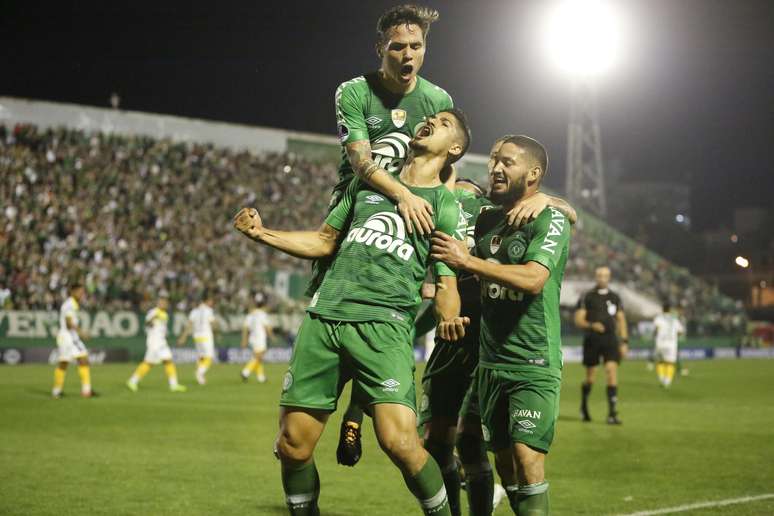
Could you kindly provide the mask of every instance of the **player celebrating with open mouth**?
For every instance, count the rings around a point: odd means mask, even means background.
[[[436,462],[422,446],[416,431],[413,338],[413,321],[421,300],[420,291],[427,269],[431,266],[437,278],[436,306],[439,336],[452,341],[463,337],[466,320],[458,316],[460,305],[455,273],[443,263],[429,260],[430,237],[408,232],[394,202],[384,198],[359,179],[352,182],[341,201],[318,231],[275,231],[263,227],[258,211],[244,207],[235,218],[235,227],[250,238],[297,257],[306,258],[334,257],[331,267],[310,304],[298,334],[281,396],[280,430],[275,448],[282,465],[282,475],[287,504],[292,515],[318,515],[319,480],[312,453],[346,381],[352,379],[356,401],[371,411],[378,443],[401,471],[408,486],[426,514],[450,515],[442,474]],[[430,117],[411,142],[412,155],[396,179],[432,205],[436,230],[451,235],[459,225],[459,207],[454,197],[441,180],[441,171],[463,155],[471,141],[464,115],[458,110],[447,110]],[[351,220],[346,237],[340,233]]]

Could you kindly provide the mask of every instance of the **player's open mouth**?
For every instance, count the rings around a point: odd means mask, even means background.
[[[400,73],[401,77],[405,79],[411,77],[411,76],[413,72],[413,65],[408,64],[401,66]]]
[[[493,175],[491,181],[491,185],[507,184],[507,178],[503,175]]]
[[[421,138],[431,136],[433,133],[433,129],[432,127],[429,123],[425,123],[416,134],[416,137]]]

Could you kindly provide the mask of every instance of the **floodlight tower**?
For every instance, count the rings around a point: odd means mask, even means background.
[[[548,49],[558,63],[570,76],[572,86],[570,115],[567,134],[568,141],[567,156],[566,195],[572,202],[604,217],[607,209],[601,138],[597,106],[596,85],[599,78],[615,61],[619,43],[619,27],[614,12],[601,0],[567,0],[560,3],[550,19],[548,30]]]

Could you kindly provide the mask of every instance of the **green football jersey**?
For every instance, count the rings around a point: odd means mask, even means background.
[[[335,104],[338,135],[342,144],[341,161],[338,172],[339,180],[335,190],[340,191],[346,189],[354,174],[345,149],[347,143],[364,140],[370,141],[374,161],[382,168],[392,173],[400,171],[407,157],[409,148],[408,144],[422,122],[428,117],[453,106],[452,100],[448,93],[439,87],[418,76],[415,88],[408,94],[402,95],[389,92],[380,83],[378,74],[374,72],[342,83],[335,92]]]
[[[428,266],[432,265],[436,276],[452,276],[456,273],[442,262],[430,262],[430,237],[421,235],[416,232],[409,234],[394,202],[359,179],[353,179],[341,201],[325,220],[327,224],[338,230],[347,229],[333,262],[320,287],[313,297],[307,310],[326,318],[343,321],[399,321],[411,325],[421,302],[420,291]],[[426,188],[406,185],[411,192],[427,200],[433,208],[435,229],[453,235],[459,223],[459,207],[454,197],[444,185]]]
[[[477,222],[475,256],[499,264],[524,264],[530,261],[538,262],[549,270],[550,275],[541,292],[536,295],[515,291],[488,280],[481,280],[481,296],[482,316],[480,338],[480,366],[497,369],[535,371],[537,366],[551,374],[560,375],[562,366],[560,323],[560,290],[569,249],[570,225],[566,217],[556,209],[547,208],[533,221],[520,228],[509,227],[503,209],[498,207],[484,213]]]

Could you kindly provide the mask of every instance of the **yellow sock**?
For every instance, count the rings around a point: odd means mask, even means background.
[[[134,373],[134,375],[138,381],[142,379],[151,369],[151,365],[148,363],[143,361],[137,368]]]
[[[661,362],[658,362],[656,366],[656,372],[659,379],[659,380],[663,380],[665,376],[665,364]]]
[[[243,374],[244,376],[248,376],[254,372],[258,366],[258,363],[256,359],[251,359],[245,366],[243,370]]]
[[[178,385],[177,378],[176,365],[171,361],[164,364],[164,368],[170,387],[174,387]]]
[[[78,372],[81,382],[81,388],[82,394],[91,394],[90,369],[89,365],[78,365]]]
[[[262,377],[266,376],[265,375],[264,366],[262,362],[258,361],[257,363],[256,372],[257,376]]]
[[[208,357],[202,357],[198,359],[197,374],[205,374],[210,367],[212,362],[212,359]]]
[[[665,376],[667,384],[667,385],[671,384],[672,381],[675,375],[676,369],[676,368],[675,364],[669,363],[665,365]]]
[[[56,367],[54,373],[54,380],[53,393],[57,395],[62,392],[65,380],[66,370]]]

